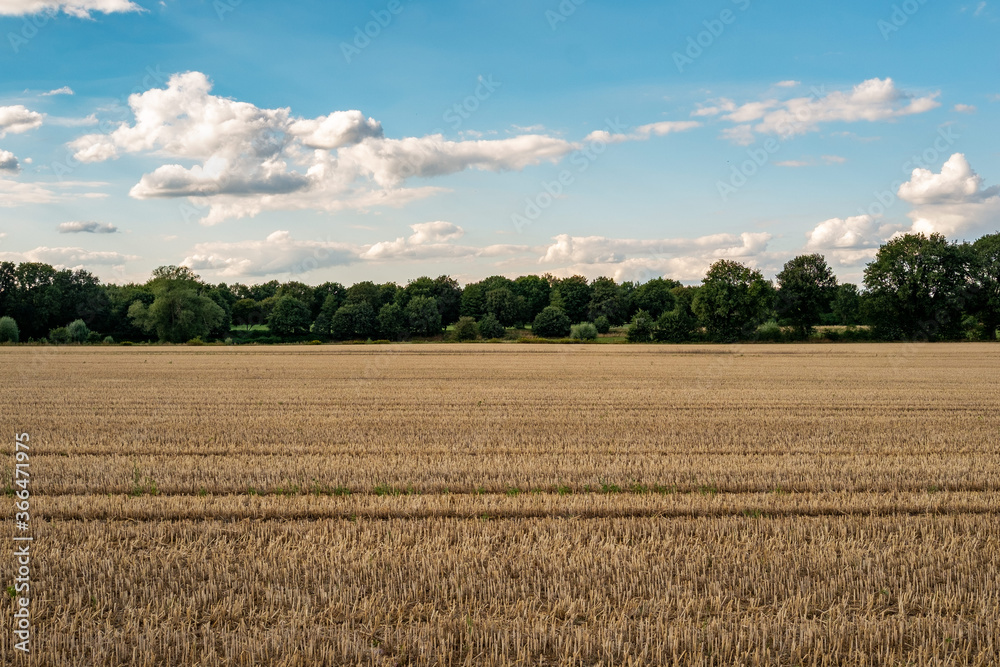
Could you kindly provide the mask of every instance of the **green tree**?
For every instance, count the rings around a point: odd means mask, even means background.
[[[474,318],[468,317],[461,317],[454,326],[453,334],[456,341],[460,341],[477,340],[480,336],[480,329]]]
[[[418,336],[432,336],[440,333],[442,326],[442,318],[435,298],[426,296],[417,296],[410,300],[405,309],[406,314],[411,334]]]
[[[573,323],[581,322],[588,320],[588,310],[591,299],[591,288],[585,277],[577,275],[560,280],[555,284],[551,293],[551,305],[560,308]]]
[[[378,325],[376,315],[371,305],[366,300],[353,303],[347,303],[339,308],[331,318],[330,335],[336,340],[369,339],[378,332]]]
[[[81,319],[77,319],[72,322],[66,327],[70,341],[80,343],[86,342],[91,333],[85,322]]]
[[[378,314],[378,322],[381,339],[397,341],[403,340],[407,336],[409,329],[406,314],[401,306],[396,302],[384,304]]]
[[[645,310],[653,320],[657,319],[665,312],[672,310],[675,306],[675,298],[672,290],[682,285],[678,281],[662,278],[655,278],[635,287],[631,294],[631,300],[634,310]]]
[[[622,324],[627,316],[628,304],[624,298],[622,289],[612,278],[600,277],[591,282],[590,287],[591,298],[588,307],[588,315],[591,322],[602,316],[615,324]]]
[[[977,315],[984,328],[986,340],[996,341],[996,331],[1000,326],[1000,233],[980,237],[971,247],[974,256],[973,273],[973,282],[975,293],[971,310]]]
[[[489,313],[482,318],[478,324],[480,335],[485,339],[500,339],[505,337],[506,331],[504,327],[496,318],[493,314]]]
[[[237,301],[233,304],[232,311],[232,321],[237,326],[244,327],[249,332],[253,326],[264,324],[265,320],[261,307],[259,303],[250,298],[245,298]]]
[[[649,342],[652,340],[654,323],[650,315],[645,310],[639,310],[635,315],[628,329],[627,336],[628,342],[633,343]]]
[[[556,306],[548,306],[535,318],[532,328],[534,334],[539,337],[546,338],[564,338],[570,335],[571,327],[571,323],[570,319],[562,309]]]
[[[686,308],[679,308],[664,313],[657,319],[652,332],[653,339],[658,342],[675,343],[681,343],[693,340],[697,321]]]
[[[486,303],[485,290],[482,283],[472,283],[465,286],[462,292],[460,303],[460,315],[472,317],[476,319],[481,319],[486,311]]]
[[[203,287],[197,275],[186,267],[164,266],[156,269],[147,285],[154,295],[154,302],[148,306],[141,300],[134,301],[128,312],[129,318],[145,331],[155,332],[160,340],[177,343],[204,336],[222,321],[226,312],[210,298],[202,293]]]
[[[309,306],[300,299],[286,294],[279,297],[267,321],[268,327],[272,334],[283,337],[302,336],[309,332],[312,319]]]
[[[778,290],[777,295],[777,310],[780,317],[790,320],[792,324],[798,328],[800,336],[805,338],[820,321],[822,314],[828,312],[837,289],[837,281],[835,275],[823,256],[819,254],[810,254],[797,256],[785,264],[782,271],[777,275]]]
[[[526,309],[524,298],[516,296],[513,290],[507,287],[488,290],[485,295],[485,310],[487,314],[492,314],[504,326],[517,326],[523,323],[523,314]]]
[[[316,287],[313,291],[312,302],[309,304],[313,320],[317,318],[330,297],[334,297],[334,307],[328,313],[332,316],[343,303],[346,297],[346,288],[338,282],[326,282]]]
[[[571,325],[570,338],[577,340],[596,340],[598,337],[598,331],[594,324],[589,322],[579,323],[580,324]]]
[[[969,288],[973,264],[973,255],[970,246],[952,244],[942,235],[905,234],[889,241],[880,248],[874,260],[865,268],[865,284],[868,290],[863,305],[863,315],[870,325],[876,337],[894,339],[955,339],[963,337],[962,316],[970,296]]]
[[[19,342],[19,330],[16,321],[11,317],[5,316],[0,318],[0,343],[12,342],[15,343]]]
[[[768,316],[773,300],[774,289],[760,272],[737,262],[729,260],[719,260],[711,266],[692,303],[692,308],[705,328],[709,337],[715,342],[731,342],[754,337],[757,328]]]
[[[525,302],[524,320],[528,322],[533,321],[537,314],[550,304],[551,298],[551,286],[547,277],[541,277],[534,275],[518,277],[514,282],[514,290],[517,295],[524,298]]]
[[[611,325],[609,320],[606,316],[602,315],[594,319],[594,324],[597,331],[601,334],[606,334],[610,331]]]

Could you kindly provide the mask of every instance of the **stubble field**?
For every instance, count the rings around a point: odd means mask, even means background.
[[[1000,649],[1000,345],[646,346],[480,345],[327,346],[248,348],[150,347],[0,348],[1,485],[11,486],[15,432],[30,432],[33,537],[31,655],[15,656],[10,623],[14,601],[5,595],[0,650],[5,665],[597,664],[792,665],[997,664]],[[13,579],[14,498],[5,498],[0,567],[5,588]]]

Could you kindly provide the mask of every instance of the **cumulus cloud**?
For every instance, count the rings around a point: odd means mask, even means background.
[[[656,136],[664,136],[668,134],[690,130],[701,126],[701,122],[693,121],[662,121],[637,127],[632,132],[624,133],[612,133],[606,130],[594,131],[585,138],[586,142],[622,143],[628,141],[644,141]]]
[[[0,172],[7,172],[18,173],[20,170],[20,165],[16,156],[12,153],[8,151],[0,149]]]
[[[91,251],[76,247],[39,247],[25,252],[0,252],[0,261],[23,262],[37,262],[50,264],[58,268],[72,268],[91,265],[98,266],[113,266],[123,264],[127,261],[140,258],[111,251]]]
[[[765,255],[772,235],[765,233],[744,233],[739,235],[719,234],[694,238],[678,238],[653,240],[631,239],[617,239],[597,236],[577,237],[565,234],[554,237],[553,243],[546,248],[539,262],[543,264],[568,264],[569,266],[552,272],[557,274],[578,272],[588,276],[609,275],[618,280],[645,280],[658,275],[667,275],[682,280],[696,280],[701,279],[712,263],[719,259],[731,259],[756,265],[757,259]]]
[[[46,96],[69,95],[71,96],[75,94],[73,90],[68,86],[65,86],[45,92],[39,94],[44,97]]]
[[[214,224],[227,219],[253,216],[265,210],[336,210],[400,205],[444,191],[441,187],[409,184],[412,180],[438,177],[472,169],[497,172],[516,171],[547,162],[558,162],[583,144],[536,132],[501,139],[452,141],[439,134],[420,137],[387,138],[380,123],[357,110],[337,111],[315,118],[296,118],[288,108],[268,109],[212,94],[212,82],[201,72],[189,72],[170,76],[166,87],[132,95],[128,100],[135,122],[124,122],[109,133],[83,135],[69,144],[77,161],[101,162],[135,152],[166,158],[161,166],[142,176],[129,194],[137,199],[189,197],[204,224]],[[696,121],[651,123],[638,128],[624,139],[640,140],[698,126]]]
[[[90,18],[92,12],[107,14],[127,12],[138,12],[143,11],[142,7],[129,0],[4,0],[0,5],[0,15],[9,16],[18,16],[45,13],[52,14],[62,12],[68,15],[80,18]]]
[[[118,228],[110,223],[101,223],[94,221],[73,221],[62,223],[58,226],[59,233],[82,233],[105,234],[118,233]]]
[[[371,244],[356,244],[330,240],[322,241],[305,241],[294,239],[289,231],[276,231],[264,239],[238,242],[211,242],[197,245],[182,263],[196,270],[211,270],[228,277],[256,277],[279,274],[298,274],[317,269],[358,263],[445,258],[454,259],[468,259],[478,257],[500,257],[529,252],[531,247],[514,245],[466,246],[450,243],[464,236],[464,229],[449,222],[438,221],[411,225],[412,236]]]
[[[925,234],[938,233],[953,236],[971,229],[981,228],[995,222],[1000,213],[1000,186],[985,187],[983,178],[973,170],[965,155],[957,152],[951,156],[938,174],[923,168],[914,169],[908,182],[901,185],[898,191],[899,198],[916,206],[908,215],[913,222],[911,231]]]
[[[752,142],[757,134],[774,135],[786,138],[817,131],[823,123],[843,122],[847,123],[889,121],[902,117],[926,112],[939,106],[938,93],[920,96],[898,89],[891,78],[881,79],[875,78],[862,82],[849,91],[834,91],[814,90],[811,96],[785,100],[771,99],[750,102],[738,105],[726,99],[709,103],[693,112],[697,116],[717,116],[738,126],[724,131],[723,136],[737,143],[746,144]]]
[[[973,105],[957,104],[953,107],[955,111],[960,113],[973,114],[977,112],[977,107]]]
[[[805,251],[823,254],[842,266],[853,266],[873,259],[880,245],[889,237],[901,228],[896,225],[884,224],[878,219],[868,214],[845,218],[834,218],[821,222],[806,234],[807,239]]]
[[[21,105],[16,105],[12,106],[0,106],[0,138],[5,137],[9,133],[16,134],[26,132],[37,128],[41,126],[43,122],[43,115],[37,112],[32,111]]]

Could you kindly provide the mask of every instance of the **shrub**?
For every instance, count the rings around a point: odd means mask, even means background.
[[[569,336],[571,329],[570,319],[562,309],[554,306],[548,306],[537,315],[534,321],[532,328],[535,335],[544,338],[564,338]]]
[[[663,313],[655,324],[653,331],[653,339],[658,342],[681,343],[687,342],[693,339],[696,320],[684,311],[675,308],[675,310]]]
[[[459,341],[474,340],[480,338],[480,329],[474,318],[466,316],[460,318],[454,326],[454,339]]]
[[[190,346],[200,346],[205,345],[204,341],[199,337],[195,337],[195,338],[188,340],[186,344]]]
[[[627,339],[629,343],[646,342],[652,341],[653,323],[652,319],[646,311],[639,310],[634,317],[627,334]]]
[[[599,334],[607,334],[610,330],[611,327],[609,319],[606,316],[602,315],[595,319],[594,324],[595,328]]]
[[[65,344],[70,342],[70,338],[69,333],[66,327],[60,327],[50,330],[48,338],[54,344]]]
[[[107,336],[102,340],[103,344],[108,345],[114,344],[115,342],[112,336]]]
[[[233,345],[234,343],[233,338],[229,337],[224,340],[225,345]]]
[[[478,325],[480,335],[486,339],[496,339],[503,338],[507,332],[503,326],[492,313],[487,313],[480,321]]]
[[[595,340],[598,336],[598,331],[594,323],[582,323],[571,326],[570,338],[580,340]]]
[[[7,342],[11,342],[15,343],[19,341],[19,329],[14,319],[8,316],[0,317],[0,343]]]
[[[783,339],[783,333],[781,328],[776,321],[771,320],[757,327],[756,338],[758,341],[769,342],[781,342]]]
[[[89,336],[90,331],[85,322],[81,319],[77,319],[70,323],[66,328],[68,336],[70,341],[80,343],[85,342]]]
[[[95,344],[103,342],[104,337],[99,332],[91,330],[88,335],[86,342]]]

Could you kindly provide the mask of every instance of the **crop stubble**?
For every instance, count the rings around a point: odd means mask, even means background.
[[[36,646],[29,664],[503,664],[518,660],[532,664],[990,664],[998,661],[1000,465],[1000,347],[971,345],[680,346],[333,346],[288,348],[0,348],[5,429],[30,430],[36,536]],[[1,634],[0,650],[11,655],[11,636]],[[10,545],[11,522],[5,520],[1,538]]]

